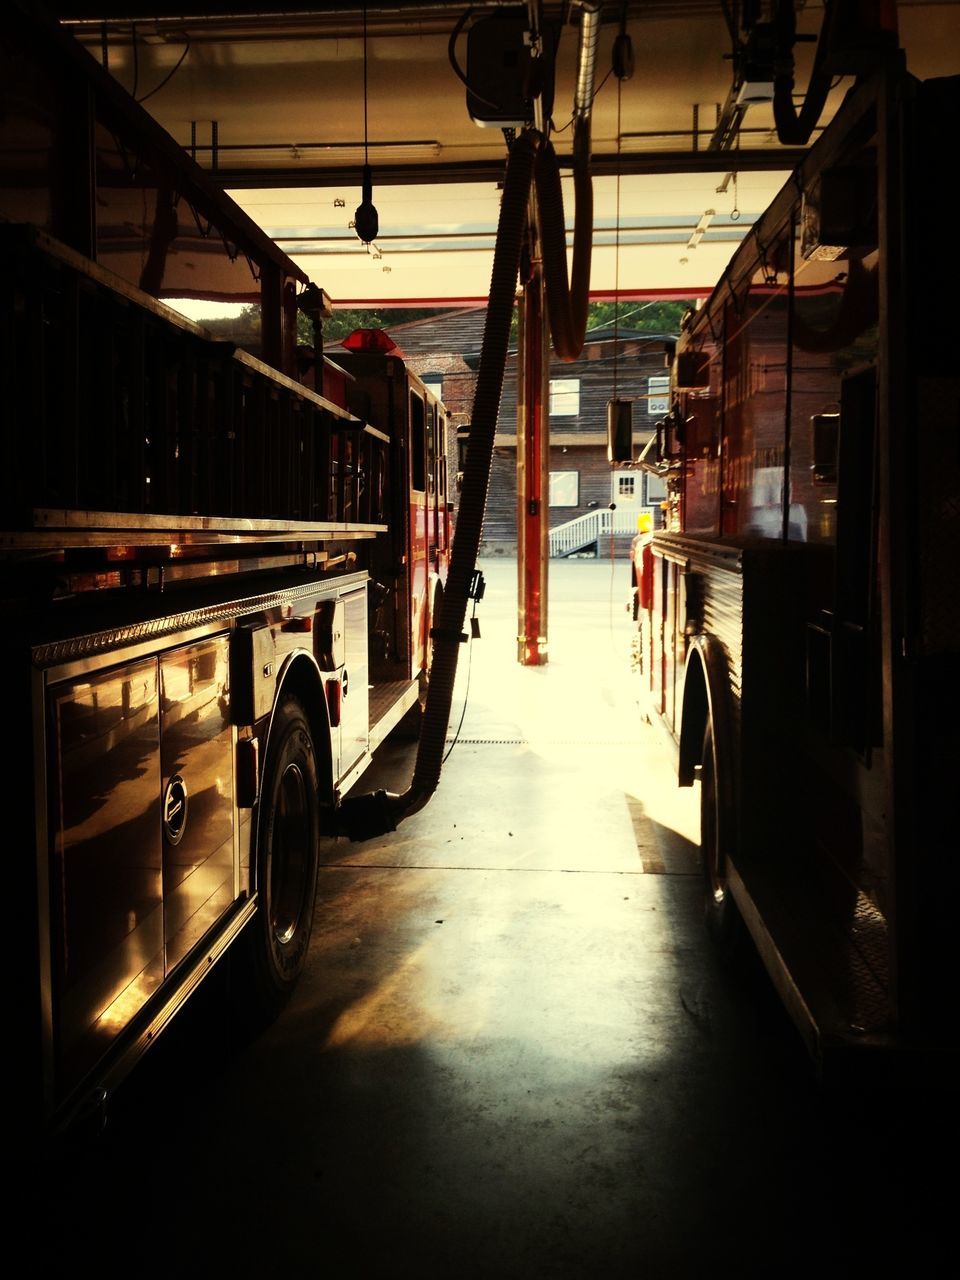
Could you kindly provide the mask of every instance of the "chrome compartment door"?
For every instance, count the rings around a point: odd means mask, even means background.
[[[228,637],[222,634],[164,654],[160,658],[161,702],[161,818],[162,822],[165,973],[169,973],[231,906],[236,897],[233,804],[233,733],[229,718],[229,680]]]
[[[117,669],[52,686],[48,702],[52,749],[49,796],[52,868],[51,887],[55,1055],[61,1088],[72,1086],[100,1057],[162,982],[164,971],[162,879],[159,790],[160,763],[158,673],[155,657]]]

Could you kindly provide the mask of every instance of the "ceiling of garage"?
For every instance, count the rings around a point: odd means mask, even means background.
[[[257,16],[229,16],[228,6],[200,2],[206,16],[185,17],[164,3],[56,4],[74,31],[173,136],[213,170],[247,212],[340,304],[482,300],[487,294],[506,143],[499,128],[479,128],[468,116],[464,88],[447,58],[449,38],[465,4],[367,5],[367,138],[381,233],[371,248],[360,243],[350,225],[359,199],[364,135],[364,5],[260,5]],[[646,0],[605,5],[592,128],[595,181],[595,245],[592,288],[597,295],[701,294],[710,290],[742,236],[785,179],[798,154],[777,143],[769,103],[748,107],[733,147],[710,146],[733,82],[732,41],[720,0]],[[900,0],[898,27],[910,70],[922,77],[955,73],[960,63],[960,1]],[[561,41],[553,122],[559,129],[570,119],[577,48],[577,28],[567,23]],[[623,85],[610,75],[612,45],[624,13],[637,67]],[[815,36],[824,15],[820,3],[807,3],[799,12],[798,30]],[[814,46],[802,43],[797,49],[797,91],[804,89]],[[821,123],[829,121],[851,80],[835,84]],[[562,159],[569,150],[569,129],[555,138]],[[491,5],[475,5],[468,25],[489,13]],[[546,4],[547,13],[561,19],[570,6]],[[460,64],[466,59],[466,34],[456,42]]]

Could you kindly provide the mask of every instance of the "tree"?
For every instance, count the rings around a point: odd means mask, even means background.
[[[693,306],[693,301],[683,300],[643,302],[627,301],[619,303],[619,310],[613,302],[593,302],[588,307],[587,333],[616,328],[621,334],[636,333],[679,334],[681,317]],[[336,308],[323,325],[324,345],[335,344],[358,328],[390,329],[401,324],[442,315],[455,308],[430,307],[426,308]],[[260,307],[254,303],[244,307],[237,318],[229,320],[203,320],[203,324],[212,331],[244,345],[259,342]],[[301,345],[313,345],[312,325],[305,313],[297,312],[297,339]],[[517,331],[517,312],[515,307],[512,321],[511,340],[515,342]]]
[[[692,300],[675,300],[659,301],[655,300],[650,302],[622,301],[618,305],[612,302],[591,303],[588,312],[587,331],[616,327],[619,332],[649,332],[661,334],[671,333],[679,334],[682,316],[695,305]]]
[[[324,343],[336,343],[358,328],[387,329],[407,322],[441,315],[453,308],[424,308],[335,309],[331,317],[323,322]],[[312,336],[308,336],[304,341],[312,341]],[[310,335],[309,323],[306,331]]]

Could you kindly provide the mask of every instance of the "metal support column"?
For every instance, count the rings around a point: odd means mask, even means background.
[[[548,659],[547,627],[548,621],[549,463],[549,364],[550,340],[539,238],[540,231],[536,198],[531,195],[529,210],[529,240],[532,260],[519,305],[517,436],[518,628],[518,660],[521,665],[545,665]],[[542,0],[528,0],[532,58],[542,58]],[[542,96],[534,97],[534,124],[542,134],[547,127]]]
[[[537,260],[531,279],[524,287],[519,308],[517,458],[518,602],[518,661],[523,665],[544,665],[548,659],[549,431],[549,332],[546,314],[542,272]]]

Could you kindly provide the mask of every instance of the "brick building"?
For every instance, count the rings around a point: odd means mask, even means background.
[[[665,362],[665,345],[673,336],[622,331],[616,342],[611,329],[588,333],[582,356],[575,362],[551,366],[550,453],[550,528],[612,504],[631,513],[624,523],[635,529],[635,513],[658,509],[663,491],[657,479],[629,466],[614,467],[607,461],[606,440],[607,401],[614,395],[633,401],[634,448],[637,455],[667,409],[668,373]],[[450,412],[453,427],[469,427],[485,314],[484,307],[473,307],[388,328],[410,366],[440,394]],[[517,352],[513,348],[508,355],[481,553],[508,554],[516,551],[516,440]],[[617,538],[617,551],[626,552],[631,534]],[[455,458],[451,456],[451,475],[455,470]]]

